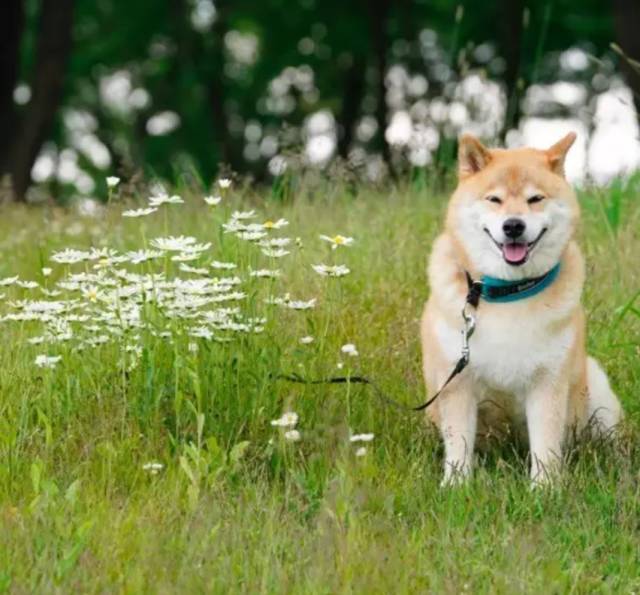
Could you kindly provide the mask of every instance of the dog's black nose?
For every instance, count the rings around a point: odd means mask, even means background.
[[[524,233],[526,226],[525,222],[521,219],[517,218],[510,218],[505,220],[503,224],[503,230],[506,236],[511,239],[516,239]]]

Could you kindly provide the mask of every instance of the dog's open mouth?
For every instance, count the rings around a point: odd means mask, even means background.
[[[547,230],[547,228],[543,228],[540,233],[533,242],[510,241],[503,243],[497,242],[493,237],[488,229],[484,227],[484,230],[489,236],[501,252],[505,261],[509,264],[515,266],[519,266],[525,263],[528,259],[530,254]]]

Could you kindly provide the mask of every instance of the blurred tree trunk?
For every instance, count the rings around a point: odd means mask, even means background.
[[[387,59],[389,48],[389,40],[387,27],[391,4],[391,0],[368,0],[371,34],[377,79],[376,86],[376,104],[375,117],[378,127],[378,133],[379,143],[384,161],[389,165],[391,160],[390,148],[385,138],[385,133],[387,125],[387,111],[385,78],[387,67]]]
[[[34,72],[31,78],[32,97],[22,120],[16,128],[10,150],[11,154],[9,159],[15,199],[23,201],[31,180],[31,169],[41,147],[53,124],[63,92],[66,64],[71,49],[74,0],[42,0],[41,10],[36,48]]]
[[[233,171],[238,171],[242,165],[240,158],[236,156],[233,140],[228,127],[228,117],[226,107],[226,85],[224,67],[225,63],[224,46],[224,37],[228,31],[227,14],[229,7],[229,2],[218,0],[216,3],[217,17],[211,32],[213,37],[212,60],[213,69],[210,76],[208,90],[209,102],[215,133],[218,139],[218,144],[222,163],[231,167]]]
[[[338,154],[346,160],[353,141],[356,123],[360,113],[360,107],[362,102],[365,89],[365,82],[366,62],[363,58],[358,56],[353,58],[352,63],[345,73],[344,90],[339,120],[340,133],[338,143]]]
[[[5,0],[0,7],[0,140],[0,174],[5,173],[7,168],[7,161],[9,145],[8,141],[12,136],[16,118],[14,106],[13,95],[18,79],[20,64],[20,44],[24,27],[24,7],[23,0]]]
[[[506,60],[506,66],[504,78],[507,102],[504,124],[501,133],[501,138],[504,142],[506,134],[510,129],[518,127],[521,115],[520,105],[522,88],[521,83],[521,55],[524,29],[523,14],[525,9],[524,0],[502,0],[502,9],[504,17],[501,21],[502,25],[502,52]]]
[[[640,60],[640,2],[636,0],[614,0],[614,16],[617,42],[627,57],[635,61],[635,65],[623,58],[622,67],[627,83],[633,91],[634,103],[638,117],[640,117],[640,65],[637,64]]]

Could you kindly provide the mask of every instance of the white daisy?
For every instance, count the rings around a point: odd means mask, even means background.
[[[285,412],[280,418],[271,421],[271,425],[275,427],[288,427],[292,428],[296,426],[298,422],[299,418],[298,414],[294,412]]]
[[[322,276],[333,277],[340,277],[348,275],[350,273],[350,269],[344,265],[330,265],[320,264],[318,265],[312,265],[313,270]]]
[[[282,218],[281,218],[276,221],[268,220],[263,223],[262,226],[265,229],[279,229],[288,225],[290,225],[288,221]]]
[[[182,263],[179,268],[182,271],[188,273],[202,275],[207,275],[209,274],[209,270],[205,268],[202,268],[192,267],[186,264]]]
[[[301,338],[300,338],[299,342],[304,345],[307,345],[313,343],[315,339],[314,338],[313,336],[306,336]]]
[[[41,270],[42,274],[44,277],[48,277],[52,273],[52,269],[48,267],[43,267]]]
[[[61,356],[56,356],[38,355],[35,360],[35,365],[41,368],[54,368],[62,358]]]
[[[356,457],[362,457],[366,455],[367,453],[367,448],[363,446],[362,446],[358,448],[355,453]]]
[[[7,277],[3,279],[0,279],[0,286],[9,286],[14,284],[18,281],[19,277],[20,276],[16,276],[12,277]]]
[[[355,345],[350,343],[346,344],[341,347],[341,352],[348,355],[352,357],[355,357],[359,355]]]
[[[262,240],[258,243],[261,247],[270,248],[283,248],[291,243],[291,239],[284,237],[278,237],[272,238]]]
[[[227,178],[222,178],[218,180],[218,184],[220,188],[225,189],[229,188],[230,187],[232,183],[231,179]]]
[[[89,260],[91,256],[90,252],[66,248],[68,249],[53,253],[50,259],[55,262],[61,264],[72,264],[84,261]]]
[[[289,308],[295,310],[305,310],[314,308],[318,299],[314,298],[313,299],[306,301],[297,300],[293,300],[287,301],[284,305]]]
[[[211,206],[216,206],[221,203],[222,197],[220,196],[205,196],[204,199],[205,203]]]
[[[127,252],[125,256],[131,264],[139,264],[147,261],[152,259],[159,258],[163,256],[163,252],[156,250],[139,250]]]
[[[286,250],[280,248],[276,249],[268,248],[263,247],[261,250],[264,255],[271,258],[281,258],[291,253]]]
[[[250,276],[258,278],[276,278],[280,276],[281,272],[279,269],[258,269],[260,270],[250,271]]]
[[[237,211],[233,212],[231,216],[233,220],[243,220],[253,218],[257,215],[256,214],[255,210],[251,210],[247,211]]]
[[[115,176],[108,176],[106,179],[107,186],[110,188],[115,188],[120,182],[120,178]]]
[[[156,475],[164,469],[164,464],[156,462],[150,462],[142,465],[142,469],[152,475]]]
[[[148,208],[140,208],[132,210],[127,210],[122,213],[122,217],[135,218],[146,216],[151,214],[157,211],[158,209],[154,207],[150,207]]]
[[[210,265],[211,268],[222,270],[231,270],[237,268],[236,264],[231,262],[227,262],[213,261]]]
[[[351,443],[360,442],[371,442],[374,438],[374,434],[372,433],[364,433],[360,434],[356,434],[352,435],[349,439]]]
[[[340,246],[351,246],[355,240],[351,237],[348,237],[340,235],[336,235],[331,237],[324,235],[320,235],[319,238],[330,243],[333,250],[337,249]]]
[[[152,207],[156,207],[160,206],[164,204],[183,204],[184,200],[180,196],[176,195],[168,196],[170,195],[164,195],[160,195],[149,197],[149,205]]]
[[[196,238],[188,236],[177,236],[179,237],[170,236],[165,238],[156,238],[150,241],[151,246],[160,250],[182,252],[192,249],[190,248],[196,244]]]
[[[292,442],[296,442],[300,441],[301,437],[301,435],[299,431],[295,429],[291,430],[289,430],[284,433],[284,437],[286,441]]]

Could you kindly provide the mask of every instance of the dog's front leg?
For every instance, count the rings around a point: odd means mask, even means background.
[[[459,381],[445,391],[439,404],[440,426],[445,448],[444,478],[441,485],[449,485],[463,482],[472,472],[477,420],[477,403],[468,382]]]
[[[531,481],[534,486],[546,484],[556,475],[560,468],[562,460],[562,448],[566,430],[568,410],[568,383],[559,379],[554,382],[545,381],[541,383],[530,392],[526,400],[526,413],[530,447],[531,463]]]

